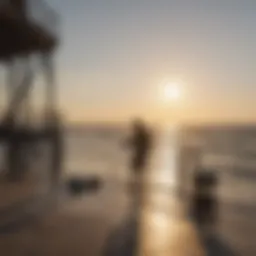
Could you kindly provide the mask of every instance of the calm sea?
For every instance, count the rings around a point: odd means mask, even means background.
[[[210,164],[210,168],[213,168],[217,175],[219,180],[218,193],[221,198],[225,198],[234,199],[241,202],[253,202],[256,206],[256,128],[241,130],[238,131],[236,127],[232,127],[227,130],[213,129],[207,130],[207,129],[194,132],[185,137],[185,144],[192,138],[199,141],[204,137],[205,141],[203,147],[203,162]],[[129,151],[124,145],[129,132],[128,128],[118,127],[99,127],[85,126],[87,127],[72,128],[66,129],[65,136],[65,146],[64,169],[65,175],[98,175],[105,179],[117,179],[126,180],[129,175]],[[177,144],[174,139],[178,131],[172,129],[166,134],[156,133],[155,155],[160,155],[157,165],[152,167],[156,179],[161,176],[166,181],[169,179],[168,172],[172,172],[175,167],[172,162],[173,153]],[[4,147],[0,147],[0,158],[4,156],[3,151]],[[186,164],[188,158],[182,161]],[[161,173],[164,168],[165,174]],[[239,150],[239,155],[235,154]],[[5,162],[0,159],[0,163]]]
[[[75,174],[80,175],[98,175],[104,178],[114,178],[126,179],[129,173],[128,164],[130,152],[124,146],[124,140],[127,138],[128,130],[124,128],[112,127],[86,127],[77,129],[69,129],[66,131],[65,142],[66,155],[65,160],[65,175]],[[224,131],[220,130],[204,132],[200,131],[199,134],[207,134],[203,151],[203,162],[207,162],[211,163],[210,168],[214,168],[219,180],[218,193],[220,197],[237,200],[243,202],[249,201],[256,204],[256,156],[252,155],[252,151],[248,152],[248,147],[246,147],[248,157],[243,157],[243,164],[237,164],[236,161],[241,159],[241,153],[238,158],[234,153],[234,150],[241,150],[241,146],[233,144],[236,141],[242,141],[244,146],[248,131],[242,131],[238,133],[235,127],[228,131],[229,138]],[[159,151],[165,151],[165,158],[171,158],[171,155],[167,155],[171,148],[176,146],[171,138],[174,136],[159,136],[161,139],[160,146],[155,144],[156,150],[155,154],[159,154]],[[256,153],[256,141],[253,146]],[[156,175],[161,171],[155,170]],[[253,142],[250,137],[248,141]],[[200,136],[196,139],[203,139]],[[224,142],[223,136],[227,140]],[[166,148],[170,148],[166,152]],[[252,144],[249,148],[252,149]]]
[[[112,177],[113,175],[121,178],[126,176],[128,171],[127,166],[129,153],[124,146],[124,141],[127,136],[127,130],[124,128],[106,128],[100,127],[94,128],[88,127],[90,128],[69,129],[66,131],[65,142],[65,173],[67,174],[88,175],[95,174],[105,178]]]

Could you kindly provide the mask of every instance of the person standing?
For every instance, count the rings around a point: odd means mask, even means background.
[[[146,124],[140,119],[135,119],[132,123],[132,129],[131,135],[126,142],[128,147],[131,152],[131,156],[129,165],[132,175],[130,184],[135,204],[141,204],[143,189],[144,180],[148,161],[149,156],[152,145],[152,136]]]
[[[140,175],[144,174],[151,147],[151,135],[149,131],[149,129],[143,121],[139,119],[135,119],[132,124],[132,134],[130,138],[128,140],[128,144],[131,150],[132,154],[130,166],[132,170],[134,175]]]

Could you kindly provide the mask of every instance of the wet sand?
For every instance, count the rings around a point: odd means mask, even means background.
[[[100,191],[87,195],[83,195],[76,197],[72,197],[62,194],[57,204],[53,209],[19,229],[9,231],[1,232],[0,237],[0,247],[1,255],[19,256],[22,255],[51,255],[55,256],[62,255],[128,255],[129,249],[139,250],[142,255],[169,255],[175,253],[175,255],[204,255],[195,230],[191,224],[186,221],[184,217],[177,212],[177,205],[173,206],[173,211],[163,213],[156,211],[146,203],[136,211],[129,195],[129,190],[126,185],[113,186],[110,182],[106,182],[104,188]],[[134,238],[138,238],[136,245],[130,243]]]

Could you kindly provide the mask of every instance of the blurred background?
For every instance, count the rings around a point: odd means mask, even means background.
[[[61,255],[65,253],[75,255],[148,255],[255,255],[256,215],[256,122],[255,113],[256,78],[254,70],[256,55],[255,11],[256,1],[215,1],[161,0],[157,1],[145,0],[135,2],[108,0],[87,1],[43,0],[1,0],[0,5],[0,59],[2,66],[0,73],[0,180],[0,250],[6,255]],[[143,157],[148,159],[142,179],[131,166],[139,146],[150,149]],[[133,122],[139,118],[148,130],[148,134],[144,131],[139,139],[134,134]],[[142,195],[131,182],[138,181],[144,198],[138,205],[132,203]],[[153,139],[150,146],[142,146],[142,136]],[[133,138],[132,146],[126,146],[126,139]],[[82,195],[74,196],[73,191],[80,191]],[[136,253],[127,249],[136,247]]]

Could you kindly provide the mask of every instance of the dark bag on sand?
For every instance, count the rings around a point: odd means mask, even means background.
[[[72,177],[74,178],[70,178],[68,182],[68,187],[69,191],[73,194],[79,194],[85,192],[95,192],[100,188],[101,184],[101,182],[99,178],[97,177],[86,177],[88,178],[80,177]]]

